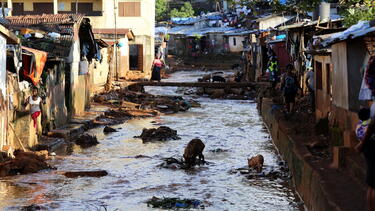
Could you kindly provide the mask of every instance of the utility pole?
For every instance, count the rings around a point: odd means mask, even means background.
[[[76,8],[76,12],[74,13],[78,14],[78,0],[76,0],[75,3]]]
[[[5,4],[2,0],[1,2],[2,12],[2,17],[5,18],[5,7],[4,9]]]
[[[115,42],[114,46],[115,56],[115,68],[116,78],[117,82],[119,80],[118,67],[118,51],[117,47],[118,43],[117,34],[117,11],[116,13],[117,8],[116,4],[116,0],[113,1],[114,5],[114,18],[115,34]]]

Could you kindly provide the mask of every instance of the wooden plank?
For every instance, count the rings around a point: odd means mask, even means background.
[[[131,82],[130,81],[129,86],[160,86],[181,87],[192,87],[213,88],[237,88],[250,87],[254,88],[258,86],[267,86],[270,84],[268,83],[264,83],[244,82],[236,82],[220,83],[200,82]]]

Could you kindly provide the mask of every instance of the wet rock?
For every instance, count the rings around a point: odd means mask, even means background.
[[[144,142],[153,141],[161,141],[174,140],[178,140],[181,138],[177,135],[177,131],[165,126],[162,126],[158,128],[154,128],[148,129],[144,128],[141,135],[139,136],[134,137],[137,138],[141,138]]]
[[[104,133],[110,133],[117,132],[117,130],[108,126],[105,126],[105,128],[103,130]]]
[[[37,155],[36,153],[30,152],[25,152],[17,150],[14,152],[15,158],[13,159],[8,159],[4,162],[0,162],[0,177],[11,176],[19,174],[24,174],[35,173],[41,170],[47,169],[51,169],[52,167],[47,164],[45,158],[42,156]]]
[[[146,202],[148,207],[163,209],[178,209],[180,208],[185,209],[189,209],[193,208],[198,209],[196,208],[204,209],[204,206],[200,200],[193,199],[189,199],[169,198],[159,198],[154,196],[149,200]]]
[[[82,135],[78,138],[76,138],[78,139],[74,142],[78,145],[84,148],[90,147],[99,144],[99,142],[97,140],[96,136],[93,136],[88,134],[84,134]]]
[[[225,90],[223,89],[216,89],[210,96],[210,97],[215,99],[218,98],[223,98],[225,95]]]
[[[97,171],[83,171],[69,172],[65,172],[63,175],[69,178],[86,177],[100,177],[107,176],[108,174],[108,172],[104,170],[101,170]]]

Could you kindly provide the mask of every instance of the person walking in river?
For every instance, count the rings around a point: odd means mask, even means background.
[[[160,82],[161,80],[161,69],[164,65],[164,63],[161,58],[161,55],[156,55],[152,65],[152,74],[151,81],[156,81]]]
[[[364,155],[367,165],[367,177],[366,182],[368,186],[367,193],[367,198],[369,209],[371,211],[375,211],[375,135],[375,119],[373,118],[368,126],[364,137],[355,148],[357,152],[362,152]],[[369,116],[368,111],[366,116]]]
[[[283,95],[286,107],[287,113],[293,113],[294,111],[295,99],[297,95],[299,87],[297,77],[294,75],[293,70],[294,72],[294,67],[292,64],[288,64],[286,68],[287,72],[283,78],[281,86],[281,88]]]
[[[38,135],[41,135],[42,131],[41,122],[41,109],[42,99],[38,94],[38,90],[35,86],[32,90],[32,95],[26,99],[24,106],[30,105],[30,111],[31,117],[33,121],[34,128],[35,128]]]

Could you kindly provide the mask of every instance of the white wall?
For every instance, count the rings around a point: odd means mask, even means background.
[[[245,40],[243,36],[231,36],[227,37],[229,38],[229,48],[230,52],[242,52],[244,48],[243,47],[243,41]],[[236,41],[233,40],[235,39]]]

